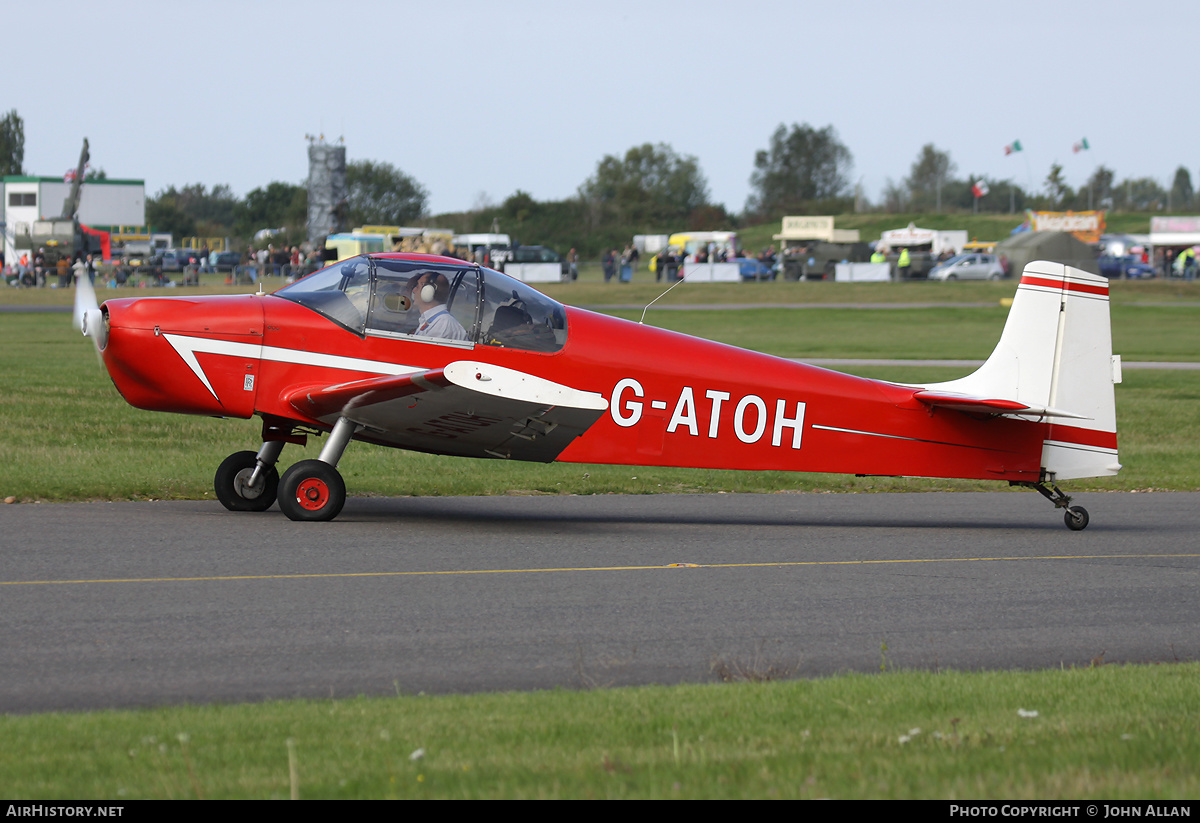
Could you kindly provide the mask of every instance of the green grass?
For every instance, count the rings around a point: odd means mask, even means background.
[[[0,717],[0,783],[9,799],[284,798],[295,790],[303,798],[690,798],[1187,799],[1198,793],[1197,663],[1040,672],[952,673],[895,672],[811,680],[777,680],[805,674],[803,660],[752,657],[714,661],[714,680],[721,674],[764,682],[569,692],[284,702]],[[126,406],[65,314],[0,315],[0,458],[6,466],[0,496],[48,500],[210,497],[213,468],[229,451],[257,446],[258,423],[146,413]],[[813,489],[998,489],[998,485],[831,476],[472,461],[355,446],[340,464],[352,494],[501,494]],[[1005,311],[998,306],[944,309],[660,312],[652,322],[795,356],[983,357],[998,338]],[[1117,394],[1124,470],[1118,478],[1070,484],[1072,492],[1084,489],[1200,489],[1200,373],[1128,370]],[[1196,306],[1145,307],[1114,298],[1114,334],[1127,359],[1195,359]],[[958,377],[960,370],[863,367],[865,376],[917,382]],[[298,460],[302,450],[290,446],[284,457]],[[826,288],[832,284],[758,284]]]
[[[294,788],[300,798],[827,798],[1067,800],[1092,799],[1186,800],[1200,793],[1197,683],[1200,664],[1116,666],[1030,673],[893,672],[809,680],[568,691],[261,703],[253,706],[190,706],[134,711],[0,717],[0,777],[8,800],[89,798],[106,801],[201,798],[287,798]],[[765,669],[741,669],[752,678]],[[713,661],[718,671],[732,661]]]

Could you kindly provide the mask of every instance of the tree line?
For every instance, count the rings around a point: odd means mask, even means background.
[[[1200,207],[1188,170],[1180,165],[1168,189],[1149,177],[1118,179],[1112,169],[1099,165],[1085,184],[1075,190],[1064,181],[1062,166],[1054,163],[1039,189],[971,173],[961,177],[949,152],[929,143],[922,147],[904,179],[888,179],[878,202],[871,203],[851,184],[854,160],[832,125],[780,124],[753,158],[749,196],[740,214],[712,201],[708,183],[696,157],[676,152],[668,143],[644,144],[602,158],[572,196],[559,201],[539,201],[520,189],[496,205],[482,195],[472,210],[430,216],[427,190],[413,177],[388,162],[360,159],[347,164],[347,228],[365,224],[438,226],[462,233],[499,230],[526,244],[548,244],[562,251],[572,247],[588,257],[628,242],[631,235],[733,228],[776,220],[784,214],[838,214],[853,211],[916,212],[1018,212],[1028,208],[1061,210],[1178,211]],[[229,236],[245,244],[261,229],[284,229],[279,243],[298,243],[305,238],[307,191],[303,184],[273,181],[238,198],[227,185],[170,185],[147,199],[146,220],[156,230],[183,236]],[[0,173],[23,174],[24,136],[22,119],[14,109],[0,119]]]

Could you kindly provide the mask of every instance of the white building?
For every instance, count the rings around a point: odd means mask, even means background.
[[[5,176],[0,183],[0,198],[4,237],[4,261],[10,265],[29,247],[29,229],[35,220],[60,217],[71,186],[60,177]],[[82,224],[106,231],[115,230],[122,226],[145,226],[145,186],[143,180],[87,180],[81,189],[78,217]]]

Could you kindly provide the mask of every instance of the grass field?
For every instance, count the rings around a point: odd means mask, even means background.
[[[608,798],[827,798],[1069,800],[1099,799],[1186,800],[1200,793],[1197,686],[1200,664],[1115,666],[1029,673],[892,672],[821,679],[599,690],[286,702],[241,706],[185,706],[142,711],[0,717],[0,778],[7,799],[91,799],[349,798]],[[714,675],[734,669],[752,678],[770,676],[767,667],[742,669],[733,661],[714,661]]]
[[[1186,799],[1196,796],[1198,665],[1112,667],[1046,672],[941,673],[892,671],[881,646],[881,675],[804,680],[803,661],[713,660],[713,678],[761,682],[590,691],[271,703],[248,706],[185,706],[138,711],[0,717],[0,783],[10,799],[355,798],[704,798]],[[0,494],[28,500],[195,498],[210,496],[213,469],[229,451],[257,446],[258,423],[165,415],[132,410],[119,398],[86,341],[70,328],[69,314],[0,314],[0,458],[6,466]],[[741,284],[699,287],[667,298],[681,303],[955,302],[951,308],[689,310],[653,312],[649,322],[769,352],[797,357],[984,358],[999,336],[1013,284],[880,284],[839,291],[837,284]],[[436,457],[355,445],[341,462],[351,494],[415,495],[705,491],[1002,489],[993,484],[765,473],[527,464]],[[1117,394],[1123,471],[1117,478],[1071,482],[1071,492],[1087,489],[1200,489],[1200,372],[1127,371]],[[1114,284],[1114,346],[1129,360],[1200,360],[1200,292],[1172,283]],[[587,280],[546,290],[570,302],[637,304],[659,293],[653,283],[619,287]],[[962,371],[914,367],[862,368],[866,376],[913,382],[949,379]],[[69,302],[69,293],[17,292],[44,301]]]

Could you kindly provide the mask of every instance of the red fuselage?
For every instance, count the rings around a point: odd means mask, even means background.
[[[248,296],[120,299],[105,303],[109,330],[103,358],[120,393],[135,407],[160,411],[246,418],[256,414],[328,429],[328,423],[304,415],[284,399],[307,386],[318,388],[392,374],[438,369],[462,360],[485,362],[600,396],[608,400],[608,410],[557,457],[568,462],[1020,480],[1037,480],[1046,423],[931,407],[913,398],[916,389],[831,371],[574,308],[566,308],[568,338],[560,351],[545,353],[477,344],[467,347],[354,333],[301,304],[271,295]],[[358,438],[386,442],[366,431]],[[408,446],[436,452],[425,443]]]

